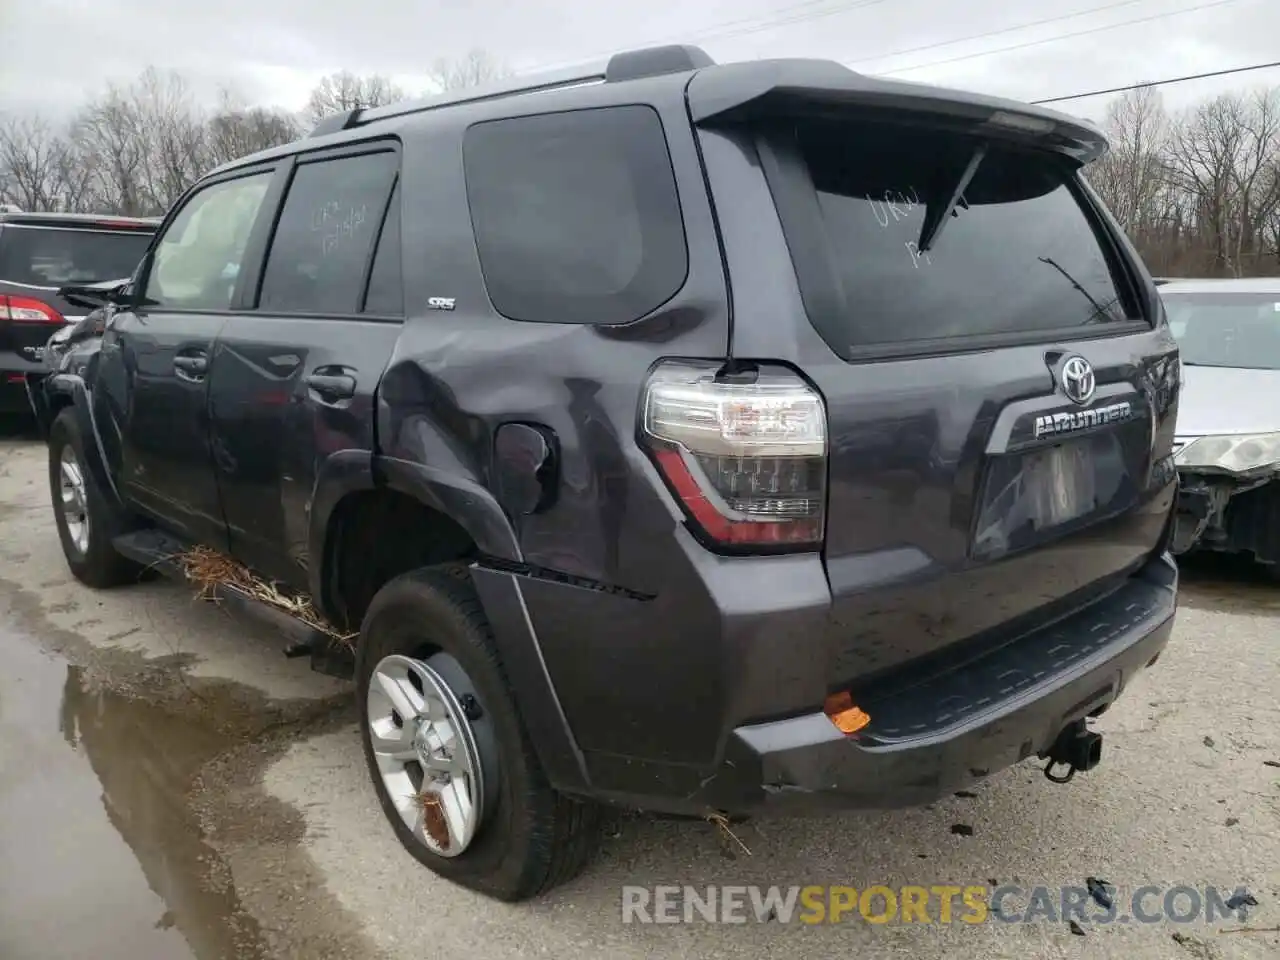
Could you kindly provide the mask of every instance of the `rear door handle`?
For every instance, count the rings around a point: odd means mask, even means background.
[[[207,373],[208,365],[207,354],[197,355],[180,355],[174,358],[174,367],[179,376],[188,379],[199,379]]]
[[[355,394],[357,383],[355,377],[345,374],[324,374],[316,373],[307,377],[305,382],[309,388],[326,401],[333,401],[352,398]]]

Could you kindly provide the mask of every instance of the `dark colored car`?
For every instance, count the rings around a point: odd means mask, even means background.
[[[201,543],[310,600],[336,630],[358,632],[353,657],[367,761],[381,805],[404,846],[439,874],[501,898],[523,898],[571,876],[589,853],[600,803],[692,816],[794,807],[920,804],[1027,758],[1042,757],[1062,778],[1099,762],[1100,737],[1086,727],[1168,643],[1178,580],[1167,550],[1176,484],[1172,462],[1178,355],[1149,272],[1080,173],[1106,146],[1094,126],[1024,104],[861,76],[833,63],[802,60],[715,65],[699,50],[676,46],[617,55],[598,73],[519,83],[332,117],[303,141],[246,158],[210,174],[173,208],[134,280],[114,292],[104,335],[68,350],[47,383],[50,476],[60,537],[72,571],[91,586],[128,582],[143,563]]]
[[[106,281],[133,273],[160,221],[152,220],[70,214],[0,212],[0,414],[28,411],[27,379],[44,373],[44,350],[50,336],[67,324],[79,322],[84,312],[61,297],[57,291],[66,285]]]

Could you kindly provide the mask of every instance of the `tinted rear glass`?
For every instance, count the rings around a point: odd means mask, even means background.
[[[358,312],[364,292],[369,257],[377,236],[399,163],[397,154],[387,151],[301,164],[296,170],[280,216],[265,267],[259,304],[261,310],[321,314],[350,314]]]
[[[844,296],[846,315],[823,331],[838,353],[853,347],[980,335],[1031,334],[1128,320],[1109,258],[1074,183],[1074,173],[1056,158],[1019,152],[991,144],[932,243],[920,250],[927,213],[946,209],[974,158],[978,142],[955,134],[876,123],[834,121],[802,124],[798,131],[799,146],[815,186],[826,246]]]
[[[1171,331],[1179,343],[1182,362],[1187,365],[1269,369],[1280,369],[1280,294],[1224,293],[1163,293],[1162,297]]]
[[[597,324],[620,323],[636,320],[663,304],[682,287],[687,273],[687,249],[676,185],[662,125],[656,111],[644,106],[623,106],[486,122],[470,127],[463,141],[466,185],[483,275],[490,298],[499,313],[516,320]]]
[[[69,284],[112,280],[131,276],[146,250],[151,238],[148,232],[113,232],[82,229],[64,229],[7,225],[0,228],[0,281],[43,287],[57,287]]]

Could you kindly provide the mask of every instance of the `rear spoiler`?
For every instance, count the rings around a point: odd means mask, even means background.
[[[1101,130],[1087,121],[1021,102],[921,84],[883,79],[859,74],[834,61],[807,59],[783,59],[729,64],[704,68],[695,74],[686,91],[691,120],[699,125],[778,119],[801,112],[858,111],[890,112],[993,138],[1015,141],[1064,154],[1084,166],[1106,153],[1109,143]]]

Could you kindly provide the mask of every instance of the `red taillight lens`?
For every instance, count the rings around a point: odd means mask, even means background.
[[[64,324],[64,318],[59,312],[41,301],[31,298],[0,295],[0,319],[21,323],[56,324]]]
[[[821,398],[802,379],[783,369],[762,369],[747,377],[717,381],[714,367],[690,363],[666,363],[657,368],[646,388],[642,417],[642,439],[666,482],[702,535],[719,544],[738,548],[819,546],[823,538],[826,495],[826,416]]]

